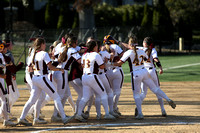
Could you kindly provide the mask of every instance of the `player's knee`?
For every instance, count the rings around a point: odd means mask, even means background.
[[[119,96],[121,93],[122,92],[118,90],[114,92],[114,95]]]
[[[101,96],[101,100],[103,100],[107,99],[108,95],[107,97],[107,94],[105,94]]]
[[[99,102],[97,101],[101,101],[101,98],[100,97],[96,97],[95,100],[95,101]]]
[[[89,102],[89,98],[83,97],[82,96],[81,101],[82,101],[86,103],[88,100]]]
[[[108,93],[108,97],[113,97],[113,93]]]
[[[158,88],[152,89],[153,93],[157,94],[157,93],[160,88],[156,87]]]
[[[134,94],[134,99],[140,98],[140,94]]]
[[[61,101],[61,98],[59,97],[57,97],[53,100],[56,102]]]

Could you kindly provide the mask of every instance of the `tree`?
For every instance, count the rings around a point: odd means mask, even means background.
[[[93,36],[95,36],[92,31],[95,27],[95,21],[94,17],[93,6],[94,6],[101,1],[97,0],[76,0],[74,4],[74,6],[79,14],[79,30],[78,39],[83,41],[88,37],[92,35]]]
[[[149,6],[148,7],[147,1],[144,7],[144,14],[141,25],[143,27],[148,28],[152,27],[152,13]]]
[[[158,43],[160,47],[159,46],[160,50],[159,50],[161,53],[161,45],[165,45],[168,43],[166,42],[171,43],[169,42],[173,40],[173,35],[174,29],[170,16],[168,9],[165,5],[165,4],[164,0],[159,0],[157,6],[156,4],[153,10],[153,17],[152,24],[154,33],[153,34],[154,40],[158,40]]]

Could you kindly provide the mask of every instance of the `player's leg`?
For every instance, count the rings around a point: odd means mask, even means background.
[[[151,76],[151,77],[154,82],[156,86],[160,86],[160,85],[157,73],[155,69],[151,69],[150,71],[149,69],[149,72]],[[162,116],[166,116],[167,115],[165,110],[164,105],[163,98],[157,94],[156,95],[161,108]]]
[[[142,73],[140,71],[136,71],[134,72],[133,73],[133,78],[132,82],[133,86],[133,94],[135,102],[137,108],[138,114],[136,117],[136,119],[143,119],[142,108],[141,109],[142,102],[140,96],[140,90],[141,84],[143,77]]]
[[[66,69],[65,72],[63,74],[63,79],[64,83],[63,81],[64,85],[63,86],[65,89],[64,97],[62,99],[63,108],[65,105],[66,101],[66,99],[72,108],[73,112],[75,112],[75,104],[72,98],[70,88],[68,82],[68,72]]]
[[[123,71],[120,69],[116,70],[118,69],[114,69],[113,71],[115,78],[114,80],[113,78],[113,84],[112,82],[113,86],[114,98],[114,107],[113,107],[116,113],[117,112],[120,112],[116,110],[118,110],[118,107],[117,107],[121,92],[121,90],[124,78]],[[122,113],[117,113],[120,114]]]
[[[152,92],[158,95],[167,100],[167,101],[172,108],[175,109],[176,105],[170,98],[169,100],[169,97],[159,88],[161,87],[156,86],[152,79],[148,77],[150,76],[148,72],[146,72],[146,76],[144,80],[143,81],[150,89]]]
[[[80,101],[82,97],[83,93],[82,84],[82,80],[81,82],[80,78],[76,78],[78,79],[74,79],[74,80],[69,82],[73,88],[74,88],[78,95],[76,102],[76,111],[77,113],[77,108]]]

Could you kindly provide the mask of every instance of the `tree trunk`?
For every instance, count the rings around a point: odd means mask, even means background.
[[[95,37],[93,30],[95,27],[95,23],[93,9],[91,6],[90,8],[86,8],[80,11],[79,14],[79,29],[78,40],[82,41],[86,41],[87,37],[91,36]]]

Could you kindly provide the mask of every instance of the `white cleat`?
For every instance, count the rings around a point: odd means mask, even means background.
[[[106,114],[104,117],[104,119],[111,120],[115,120],[116,119],[113,115],[109,114]]]
[[[18,124],[28,126],[32,126],[32,123],[29,122],[25,119],[19,119],[18,122]]]
[[[176,108],[176,104],[174,102],[174,100],[173,102],[170,98],[168,102],[170,106],[174,109]]]
[[[81,122],[86,122],[87,120],[82,117],[82,116],[77,114],[75,117],[75,119]]]
[[[18,124],[8,120],[4,120],[3,125],[4,126],[9,126],[13,127],[17,125]]]
[[[38,119],[34,119],[33,121],[33,125],[34,125],[47,124],[47,121]]]

